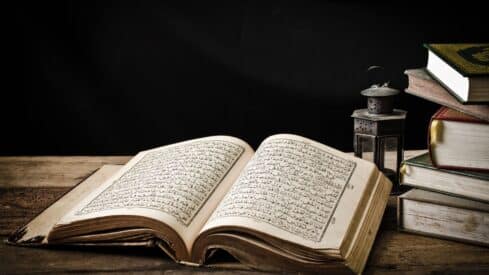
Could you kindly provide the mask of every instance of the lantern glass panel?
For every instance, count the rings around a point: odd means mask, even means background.
[[[384,161],[384,165],[383,170],[387,172],[389,172],[396,173],[398,160],[397,161],[398,153],[397,155],[398,144],[399,140],[398,137],[385,137],[383,140]]]
[[[361,151],[362,153],[361,158],[372,162],[374,161],[375,139],[373,136],[368,136],[363,135],[359,136],[359,139]]]

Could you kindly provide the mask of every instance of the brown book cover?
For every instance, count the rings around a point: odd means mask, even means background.
[[[428,146],[430,157],[434,166],[438,168],[453,169],[464,169],[476,171],[489,171],[489,170],[484,168],[470,167],[461,166],[455,165],[451,165],[441,164],[439,158],[435,156],[435,151],[434,147],[439,146],[440,140],[443,144],[443,138],[440,138],[441,134],[444,130],[445,126],[442,125],[438,122],[444,121],[448,121],[461,122],[469,124],[482,124],[489,125],[489,121],[482,120],[465,114],[459,111],[443,106],[432,116],[428,129]],[[458,152],[462,152],[460,149]]]
[[[489,105],[464,105],[460,103],[441,85],[428,74],[424,68],[417,69],[409,69],[404,72],[408,77],[408,86],[405,90],[406,93],[410,94],[447,107],[454,109],[484,121],[489,121]]]

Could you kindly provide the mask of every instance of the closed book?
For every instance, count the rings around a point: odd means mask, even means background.
[[[476,44],[449,43],[445,44],[427,44],[423,45],[428,49],[427,71],[444,85],[458,101],[464,104],[477,104],[489,102],[489,44]]]
[[[485,246],[489,246],[489,204],[418,189],[413,189],[398,197],[398,226],[399,230],[423,235],[448,239],[481,245]]]
[[[482,120],[489,121],[489,105],[472,105],[462,104],[453,97],[446,88],[442,86],[439,82],[432,78],[425,68],[419,68],[417,69],[410,69],[405,71],[405,73],[408,77],[408,86],[405,90],[406,93],[413,95],[438,104],[457,110],[464,113]]]
[[[446,107],[441,107],[432,117],[429,125],[428,138],[428,146],[432,162],[434,166],[439,168],[489,171],[489,122],[474,118],[463,113]]]
[[[440,169],[433,166],[428,152],[423,154],[404,160],[401,167],[401,185],[404,185],[413,187],[447,194],[455,196],[463,197],[489,203],[489,173],[466,170]]]

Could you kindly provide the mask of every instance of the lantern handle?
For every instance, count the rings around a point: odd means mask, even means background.
[[[390,81],[384,81],[386,77],[385,76],[385,71],[383,67],[381,66],[373,65],[367,68],[369,69],[365,70],[367,71],[368,83],[369,83],[371,87],[385,87],[389,86]]]

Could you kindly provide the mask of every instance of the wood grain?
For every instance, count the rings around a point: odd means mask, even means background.
[[[66,192],[71,188],[64,187],[54,187],[32,188],[0,188],[0,218],[0,235],[6,235],[11,233],[16,229],[24,225]]]
[[[0,236],[3,240],[13,231],[27,222],[62,195],[72,186],[83,179],[84,174],[88,175],[103,164],[122,164],[131,157],[72,157],[18,157],[0,157],[0,178],[9,173],[11,181],[0,180]],[[186,267],[175,263],[157,249],[147,248],[69,247],[41,248],[27,248],[11,246],[0,243],[0,274],[48,273],[114,273],[156,273],[187,274],[196,272],[200,274],[229,274],[230,270]],[[365,270],[366,274],[420,273],[489,274],[489,249],[482,247],[400,232],[396,231],[396,198],[391,196],[380,229],[373,247]],[[260,272],[242,270],[232,270],[238,274],[256,274]],[[37,174],[44,180],[42,184],[34,182]],[[420,153],[407,152],[407,156]]]
[[[75,185],[99,168],[105,164],[125,164],[132,156],[96,156],[98,157],[84,156],[56,157],[54,156],[30,157],[26,156],[24,157],[0,157],[0,187],[66,187]]]

